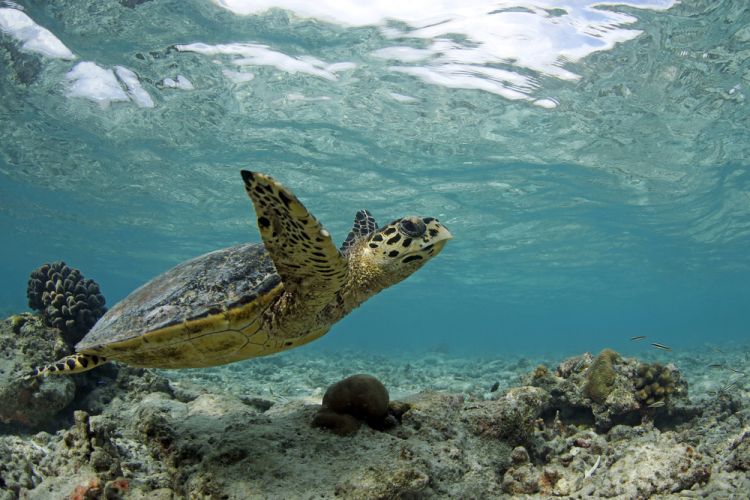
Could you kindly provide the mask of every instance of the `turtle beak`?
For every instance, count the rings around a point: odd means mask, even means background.
[[[429,246],[433,246],[434,250],[433,256],[437,255],[442,249],[449,240],[453,239],[453,236],[451,232],[441,224],[440,226],[436,228],[437,234],[432,237],[429,242]]]
[[[445,226],[441,225],[438,229],[437,227],[438,235],[433,236],[432,240],[435,244],[440,243],[445,244],[449,240],[453,239],[453,235]]]

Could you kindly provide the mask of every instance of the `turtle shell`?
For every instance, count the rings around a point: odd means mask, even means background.
[[[238,245],[208,253],[180,264],[153,279],[133,292],[109,310],[76,346],[78,352],[138,337],[149,332],[183,322],[187,322],[249,303],[269,292],[281,282],[270,257],[262,244],[251,243]]]

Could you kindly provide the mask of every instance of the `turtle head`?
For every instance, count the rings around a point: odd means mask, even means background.
[[[383,288],[394,284],[404,279],[421,267],[432,258],[438,255],[448,240],[452,239],[451,233],[436,218],[428,217],[408,216],[394,221],[368,235],[361,251],[361,258],[370,268],[374,267],[374,274],[378,276]]]

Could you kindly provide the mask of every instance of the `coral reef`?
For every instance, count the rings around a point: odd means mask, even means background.
[[[704,484],[710,479],[711,469],[705,457],[688,444],[678,442],[673,436],[661,434],[654,437],[653,443],[641,443],[634,445],[631,441],[623,446],[622,455],[608,467],[608,475],[603,479],[602,491],[609,496],[621,495],[627,498],[647,498],[655,494],[665,494],[690,489],[696,485]],[[625,475],[633,475],[639,478],[638,484],[628,484],[616,479]]]
[[[726,462],[728,469],[732,471],[736,470],[746,472],[750,471],[750,430],[743,430],[742,434],[735,439],[728,447],[730,453]]]
[[[95,477],[82,484],[77,485],[69,495],[69,500],[84,500],[100,498],[103,492],[103,486],[101,482],[98,478]]]
[[[536,420],[539,418],[549,399],[549,395],[543,390],[536,387],[524,386],[511,389],[503,396],[494,400],[475,402],[467,405],[465,409],[464,418],[470,432],[476,435],[501,440],[513,446],[528,443],[533,433]]]
[[[61,410],[71,403],[75,395],[76,385],[73,379],[65,377],[39,379],[22,377],[31,372],[34,367],[44,365],[70,353],[70,349],[62,340],[55,330],[43,324],[39,317],[29,314],[23,314],[10,317],[0,322],[0,422],[7,424],[18,424],[31,428],[39,428],[45,426]]]
[[[325,410],[360,428],[347,438],[309,426],[322,407],[324,389],[302,390],[308,382],[325,386],[344,378],[336,364],[341,357],[276,357],[219,369],[170,372],[170,380],[153,371],[121,368],[86,386],[46,432],[0,436],[0,498],[128,498],[170,499],[193,498],[500,498],[513,495],[529,498],[637,498],[682,496],[739,498],[750,489],[747,385],[741,380],[726,384],[717,396],[700,400],[700,411],[690,411],[685,375],[672,364],[630,359],[609,353],[598,357],[608,368],[604,368],[588,353],[565,360],[552,369],[524,360],[454,362],[431,353],[412,359],[408,378],[400,362],[368,356],[348,356],[348,365],[368,369],[379,366],[378,379],[387,379],[389,391],[359,379],[376,397],[354,415]],[[37,316],[26,315],[3,321],[0,338],[23,340],[20,350],[51,349],[50,331]],[[431,369],[443,374],[432,378],[435,385],[448,383],[439,376],[453,377],[458,387],[469,387],[466,380],[478,373],[474,391],[403,390],[404,386]],[[663,406],[638,398],[638,391],[655,383],[663,389]],[[345,409],[362,394],[350,386]],[[275,392],[292,380],[298,393]],[[362,425],[362,419],[382,418],[383,426]],[[700,384],[715,391],[717,381],[706,376]],[[607,390],[597,392],[592,385],[601,380]],[[399,402],[389,401],[383,392],[398,395]],[[324,402],[339,409],[329,395]],[[32,343],[33,335],[49,344]]]
[[[100,292],[99,285],[91,279],[85,279],[79,270],[70,268],[63,261],[44,264],[32,272],[28,282],[27,295],[30,307],[41,312],[45,323],[60,330],[65,340],[69,345],[74,346],[91,328],[106,311],[105,300]]]
[[[614,351],[605,348],[595,359],[589,353],[562,361],[554,373],[538,368],[524,378],[525,383],[542,388],[551,396],[550,404],[545,408],[545,415],[551,415],[558,412],[563,420],[586,423],[592,421],[598,430],[605,431],[617,424],[638,424],[645,418],[650,418],[666,413],[675,417],[681,414],[688,416],[697,410],[688,404],[687,383],[674,365],[651,364],[641,363],[631,358],[624,358]]]

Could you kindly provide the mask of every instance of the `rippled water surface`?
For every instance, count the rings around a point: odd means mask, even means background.
[[[24,308],[27,273],[45,261],[63,259],[99,281],[110,304],[171,265],[203,252],[259,238],[238,171],[244,167],[270,173],[290,187],[340,242],[346,235],[356,210],[367,207],[382,223],[410,213],[438,216],[456,236],[436,260],[403,284],[376,297],[331,332],[320,345],[386,349],[525,350],[568,351],[626,346],[629,335],[647,334],[674,345],[746,338],[750,292],[750,205],[748,89],[750,85],[750,17],[745,2],[637,0],[619,2],[514,0],[386,1],[70,0],[0,2],[0,215],[3,280],[0,309],[8,313]]]

